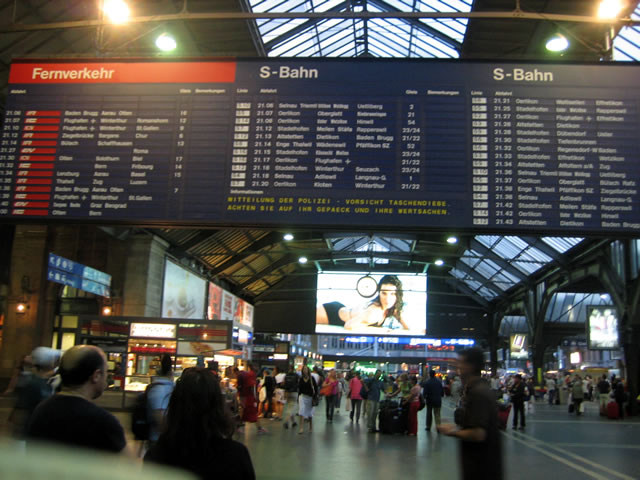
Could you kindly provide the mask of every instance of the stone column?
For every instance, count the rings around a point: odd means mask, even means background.
[[[123,295],[123,316],[161,317],[161,306],[165,256],[169,244],[159,238],[148,234],[139,234],[131,237],[127,261]]]

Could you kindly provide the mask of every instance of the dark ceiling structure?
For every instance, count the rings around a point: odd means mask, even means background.
[[[0,79],[3,106],[11,58],[128,57],[162,57],[154,45],[156,35],[167,30],[180,40],[175,56],[188,57],[234,56],[243,57],[287,55],[294,56],[441,57],[473,59],[550,60],[542,45],[549,35],[559,31],[572,40],[572,48],[563,55],[562,60],[595,61],[612,58],[611,40],[624,24],[637,26],[638,22],[619,22],[613,25],[595,20],[596,0],[449,0],[435,1],[403,0],[140,0],[132,3],[132,20],[118,27],[105,22],[97,0],[0,0]],[[322,270],[375,270],[428,272],[438,286],[442,305],[457,305],[463,296],[479,309],[488,310],[551,272],[566,272],[581,255],[608,245],[605,239],[472,235],[451,231],[436,233],[419,231],[400,234],[382,231],[293,231],[294,240],[284,241],[285,227],[280,230],[151,228],[144,229],[168,241],[172,256],[195,262],[201,272],[252,302],[268,301],[271,292],[282,290],[286,279],[293,297],[302,293],[290,287],[291,279],[309,277]],[[580,291],[602,291],[600,283],[581,280]],[[629,16],[637,5],[630,5],[623,16]],[[446,241],[451,236],[457,236],[457,243]]]

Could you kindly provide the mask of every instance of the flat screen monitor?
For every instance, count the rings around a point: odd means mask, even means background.
[[[612,306],[603,305],[599,306],[587,306],[587,326],[588,348],[592,350],[610,350],[619,348],[618,323],[619,321],[616,309]]]
[[[320,272],[317,279],[316,334],[345,334],[426,336],[427,331],[427,274],[349,272]]]

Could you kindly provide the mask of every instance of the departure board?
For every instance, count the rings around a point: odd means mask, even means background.
[[[637,234],[640,230],[638,183],[640,175],[640,66],[613,64],[533,64],[408,60],[227,59],[195,61],[17,61],[11,67],[0,154],[0,217],[14,221],[22,219],[207,226],[321,226],[516,232],[554,232],[562,234]]]

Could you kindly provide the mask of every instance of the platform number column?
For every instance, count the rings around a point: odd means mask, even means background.
[[[249,129],[251,121],[251,102],[237,102],[236,105],[234,135],[233,150],[232,161],[230,187],[235,188],[244,188],[246,185],[246,179],[249,148]]]
[[[481,92],[475,92],[471,98],[472,108],[472,142],[473,164],[472,170],[473,200],[473,225],[489,225],[489,213],[488,190],[489,179],[488,160],[488,117],[487,98],[483,96]]]

